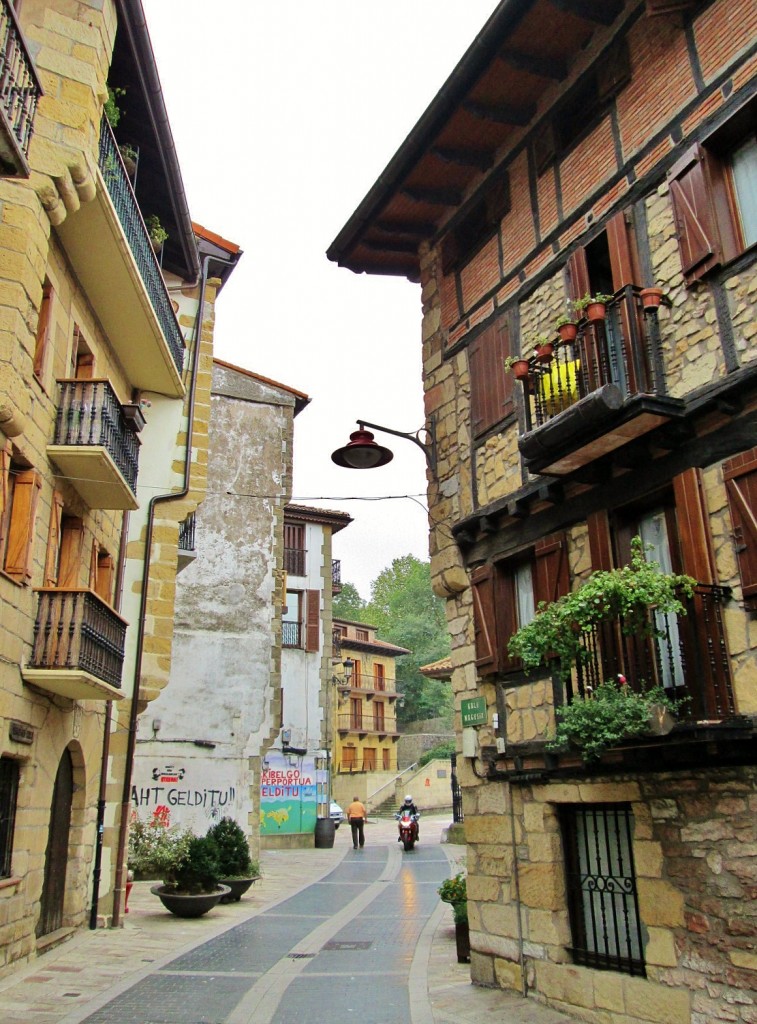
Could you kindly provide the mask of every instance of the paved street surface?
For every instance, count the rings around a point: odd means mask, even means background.
[[[79,932],[72,940],[0,980],[0,1020],[5,1024],[239,1024],[495,1024],[559,1024],[570,1019],[512,994],[471,986],[467,965],[457,965],[451,910],[439,901],[436,889],[464,858],[464,848],[439,844],[449,818],[423,818],[421,842],[412,853],[402,853],[393,820],[368,824],[365,849],[353,851],[348,829],[339,828],[333,850],[264,851],[261,879],[240,903],[217,907],[202,919],[184,921],[167,913],[149,890],[150,883],[135,883],[124,929]]]

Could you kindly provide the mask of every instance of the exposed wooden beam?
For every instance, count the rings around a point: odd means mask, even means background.
[[[623,0],[550,0],[551,4],[559,10],[573,14],[585,20],[604,25],[611,25],[623,9]]]
[[[442,206],[459,206],[462,200],[461,192],[451,188],[419,186],[406,186],[399,190],[401,194],[412,200]]]
[[[498,58],[510,67],[537,76],[558,81],[564,80],[567,73],[567,67],[564,61],[556,58],[544,58],[522,52],[505,49],[498,54]]]
[[[487,170],[493,165],[493,153],[489,151],[468,149],[470,148],[435,147],[432,152],[446,162],[474,168],[483,171]]]
[[[362,243],[364,247],[372,251],[393,253],[417,254],[418,248],[418,244],[408,240],[394,239],[387,238],[386,240],[378,240],[364,239]]]
[[[462,102],[462,108],[469,113],[482,120],[513,126],[526,126],[535,114],[535,105],[517,106],[505,104],[485,104],[470,100]]]
[[[375,231],[395,237],[399,236],[421,240],[425,239],[433,235],[436,230],[436,224],[425,222],[417,222],[391,221],[381,220],[375,222],[374,227]]]

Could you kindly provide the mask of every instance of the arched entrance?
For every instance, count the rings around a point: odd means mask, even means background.
[[[53,790],[45,864],[40,915],[36,930],[38,939],[62,927],[66,880],[66,872],[69,856],[69,842],[73,789],[73,765],[70,751],[64,750],[57,772]]]

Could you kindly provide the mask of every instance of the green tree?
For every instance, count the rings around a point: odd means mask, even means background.
[[[350,621],[363,621],[365,616],[367,603],[360,595],[356,587],[350,583],[344,583],[341,592],[334,597],[332,605],[332,614],[334,618],[343,619]]]
[[[411,653],[397,660],[397,687],[405,699],[404,706],[398,710],[398,720],[407,722],[434,717],[444,717],[451,721],[452,697],[450,684],[442,680],[427,679],[419,671],[421,666],[445,657],[450,653],[450,641],[445,619],[444,602],[434,594],[431,586],[430,563],[423,562],[411,555],[399,557],[373,581],[371,588],[371,599],[363,613],[365,621],[377,626],[378,638],[408,649]]]

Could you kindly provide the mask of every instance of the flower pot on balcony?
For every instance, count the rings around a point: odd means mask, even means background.
[[[560,338],[563,342],[568,343],[574,341],[577,335],[577,323],[571,321],[571,322],[562,323],[556,328]]]
[[[535,357],[537,361],[542,363],[548,362],[552,359],[554,351],[554,346],[552,342],[549,342],[538,345],[535,351]]]
[[[146,424],[146,420],[141,407],[138,403],[128,403],[122,406],[122,412],[127,425],[133,432],[140,432]]]
[[[585,314],[587,319],[591,322],[595,322],[603,320],[606,318],[606,303],[602,302],[591,302],[586,307]]]
[[[659,308],[664,294],[661,288],[645,288],[640,291],[640,296],[644,310]]]
[[[525,359],[520,359],[512,362],[512,371],[516,380],[523,381],[528,379],[529,373],[529,361]]]

